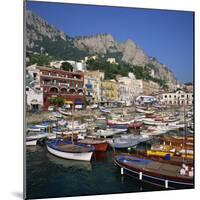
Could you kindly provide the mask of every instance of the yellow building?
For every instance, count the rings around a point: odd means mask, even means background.
[[[102,81],[101,86],[101,96],[103,101],[117,101],[119,97],[119,86],[118,82],[117,82],[114,80],[104,80],[106,81]]]
[[[152,95],[158,93],[160,90],[160,88],[159,84],[152,81],[143,80],[139,79],[134,79],[136,80],[132,80],[133,88],[134,88],[133,91],[134,94],[132,95],[137,96],[142,94],[145,95]]]

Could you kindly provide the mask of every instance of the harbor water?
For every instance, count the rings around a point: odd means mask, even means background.
[[[27,171],[26,170],[27,177],[27,183],[26,181],[27,189],[26,193],[28,198],[37,198],[60,197],[80,196],[85,195],[92,195],[109,194],[124,193],[137,192],[148,191],[163,190],[163,188],[158,187],[151,184],[144,183],[126,175],[121,175],[120,172],[113,163],[113,152],[111,149],[106,152],[97,152],[91,162],[79,161],[68,160],[59,158],[52,155],[48,152],[45,146],[40,146],[26,147]]]

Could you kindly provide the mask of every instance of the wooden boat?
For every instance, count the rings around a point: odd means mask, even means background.
[[[121,170],[121,175],[126,174],[142,181],[161,186],[161,187],[170,188],[182,189],[185,188],[194,188],[193,168],[188,168],[188,166],[183,165],[181,166],[177,165],[173,165],[159,162],[148,159],[140,158],[132,156],[117,155],[114,159],[114,164],[120,168]]]
[[[139,158],[150,159],[156,161],[160,161],[158,162],[165,163],[175,165],[180,165],[180,167],[183,163],[183,162],[187,165],[191,167],[194,165],[194,160],[190,158],[187,157],[187,159],[183,159],[182,157],[174,155],[172,156],[169,155],[171,154],[166,154],[166,156],[161,156],[147,155],[147,152],[145,151],[139,151],[141,152],[137,152],[137,154],[123,153],[123,155],[133,156]],[[122,153],[119,154],[122,155]]]
[[[26,139],[26,146],[35,146],[37,143],[37,139]]]
[[[157,126],[162,126],[168,124],[166,123],[161,122],[163,121],[158,121],[153,118],[146,118],[142,120],[144,121],[142,122],[146,125]]]
[[[142,127],[143,125],[143,123],[139,122],[135,122],[128,124],[128,128],[138,129]]]
[[[90,145],[81,144],[76,142],[74,142],[74,119],[73,117],[74,105],[73,103],[72,110],[72,128],[71,141],[67,141],[62,139],[55,139],[47,141],[46,144],[47,148],[50,153],[54,155],[62,158],[75,160],[90,161],[93,153],[94,151],[94,147]]]
[[[99,106],[100,111],[106,114],[109,114],[110,112],[111,111],[105,108],[106,107]]]
[[[105,137],[103,138],[109,137],[115,135],[119,133],[126,132],[127,131],[127,127],[126,129],[121,129],[109,128],[105,130],[101,129],[96,131],[98,132],[96,132],[92,134],[100,137]]]
[[[85,138],[87,139],[79,140],[79,143],[84,144],[88,144],[94,146],[96,152],[97,151],[106,151],[108,146],[108,144],[105,140],[95,139],[89,138]]]
[[[64,126],[67,124],[66,120],[62,119],[57,122],[59,124],[57,125]]]
[[[193,149],[187,149],[187,147],[178,146],[176,147],[171,145],[161,144],[155,144],[151,146],[151,150],[149,150],[149,155],[154,155],[152,154],[159,156],[161,154],[165,154],[170,153],[168,154],[174,153],[174,155],[185,157],[193,158]]]
[[[167,132],[167,130],[165,129],[156,128],[154,127],[155,128],[149,127],[145,130],[143,130],[139,133],[142,135],[150,136],[154,136],[161,135]]]
[[[90,162],[81,161],[77,160],[69,160],[60,158],[51,154],[47,154],[47,157],[49,161],[56,165],[60,165],[65,168],[68,169],[70,168],[78,170],[90,171],[92,170],[92,166]]]
[[[145,110],[138,108],[136,108],[136,112],[141,113],[147,114],[150,115],[155,113],[155,111],[151,110]]]
[[[28,132],[26,135],[26,139],[28,140],[32,140],[36,139],[37,140],[42,138],[46,138],[47,137],[47,133],[41,132]]]
[[[149,136],[135,135],[129,134],[131,135],[122,135],[119,137],[113,139],[113,147],[119,149],[127,148],[135,146],[140,143],[150,140],[152,138]]]
[[[68,116],[72,116],[72,112],[68,111],[65,111],[61,109],[59,109],[59,112],[63,115]]]
[[[62,114],[58,112],[53,112],[52,115],[53,113],[53,117],[60,118],[62,118]]]
[[[27,132],[40,132],[41,130],[41,128],[34,126],[29,127],[27,128]]]
[[[97,120],[106,120],[106,117],[104,116],[95,116],[93,117]]]
[[[135,121],[134,119],[132,120],[126,121],[122,119],[118,120],[109,120],[107,121],[107,125],[111,126],[112,125],[127,125],[127,126]]]
[[[50,153],[54,155],[62,158],[75,160],[90,161],[93,153],[94,149],[95,148],[90,145],[88,145],[82,144],[69,142],[61,139],[53,139],[55,140],[50,140],[46,142],[47,149]]]
[[[169,137],[170,136],[166,136],[162,138],[162,141],[168,145],[172,146],[176,148],[179,148],[184,146],[185,148],[190,150],[194,149],[194,139],[195,138],[186,136],[186,138],[182,137],[178,136],[180,137],[175,136]],[[183,142],[184,140],[184,144],[183,146]]]
[[[159,151],[153,150],[147,150],[147,156],[161,157],[162,158],[167,157],[165,156],[170,155],[170,157],[174,156],[174,152]]]

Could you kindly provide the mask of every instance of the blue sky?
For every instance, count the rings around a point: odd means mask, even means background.
[[[64,31],[67,35],[72,36],[93,35],[101,33],[110,33],[117,41],[122,42],[126,41],[128,39],[132,39],[138,46],[142,48],[147,55],[154,57],[172,70],[179,81],[183,82],[188,82],[193,80],[193,13],[191,12],[172,11],[126,8],[96,6],[92,6],[72,4],[46,3],[42,2],[27,2],[27,9],[31,10],[36,14],[41,16],[50,24],[54,25],[60,30]]]

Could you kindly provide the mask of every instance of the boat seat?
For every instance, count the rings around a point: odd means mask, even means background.
[[[59,146],[59,148],[61,151],[73,153],[88,152],[88,148],[76,145],[70,144],[72,145],[69,144],[65,145]]]

